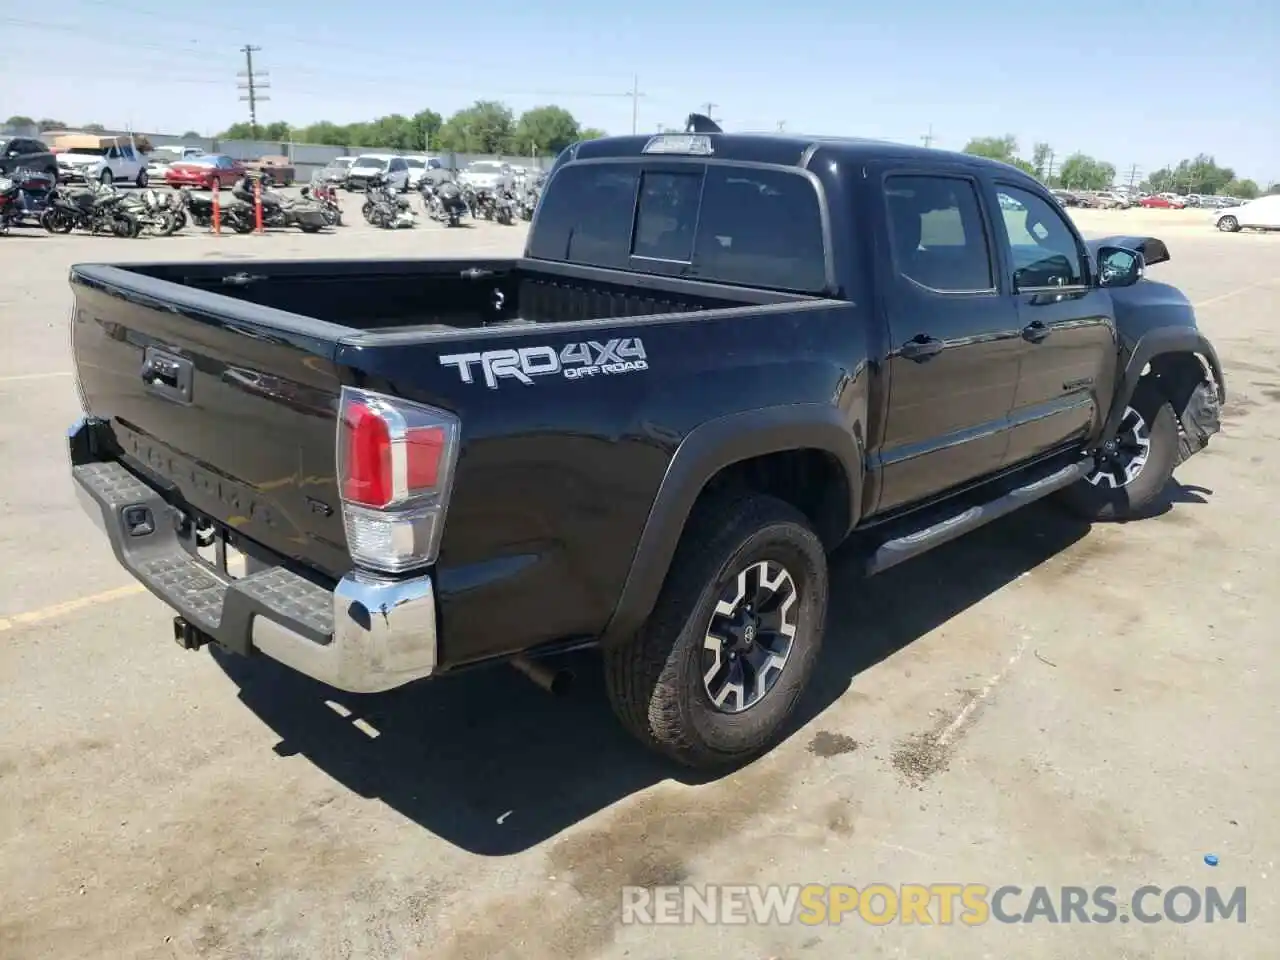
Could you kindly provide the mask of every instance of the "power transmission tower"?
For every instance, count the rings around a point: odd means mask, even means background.
[[[239,99],[249,104],[251,138],[257,140],[257,103],[271,99],[260,92],[270,87],[266,79],[268,75],[265,71],[255,72],[253,64],[253,53],[261,51],[260,47],[247,44],[240,49],[246,56],[246,70],[238,74],[240,81],[237,87],[243,92]]]
[[[930,124],[927,133],[920,138],[925,148],[929,148],[935,138],[932,132],[932,124]]]

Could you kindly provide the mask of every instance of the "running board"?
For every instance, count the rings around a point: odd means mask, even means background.
[[[917,556],[1083,479],[1095,465],[1093,459],[1086,459],[1060,468],[1052,473],[1012,489],[993,500],[972,506],[957,514],[935,522],[926,527],[884,542],[872,554],[867,565],[867,575],[877,574],[913,557]]]

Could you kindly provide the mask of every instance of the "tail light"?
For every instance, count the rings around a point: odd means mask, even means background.
[[[341,391],[337,447],[337,473],[349,550],[355,563],[383,572],[395,573],[429,565],[437,559],[458,450],[460,420],[450,412],[346,386]]]

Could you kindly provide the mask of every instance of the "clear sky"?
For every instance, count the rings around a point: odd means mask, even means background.
[[[845,134],[917,142],[932,129],[934,145],[959,150],[970,136],[1014,133],[1025,156],[1037,139],[1050,142],[1059,158],[1077,149],[1141,174],[1203,151],[1263,184],[1280,178],[1280,0],[1076,0],[1072,2],[901,0],[872,4],[831,0],[662,0],[618,5],[607,0],[495,0],[366,3],[284,0],[66,0],[56,4],[5,4],[0,20],[6,51],[0,62],[0,118],[18,114],[155,131],[212,133],[248,116],[235,87],[245,42],[260,46],[256,61],[270,73],[270,100],[260,105],[259,122],[348,122],[428,107],[446,115],[476,99],[502,99],[516,111],[552,102],[610,133],[631,132],[631,76],[639,76],[638,124],[641,131],[679,123],[708,100],[726,129]]]

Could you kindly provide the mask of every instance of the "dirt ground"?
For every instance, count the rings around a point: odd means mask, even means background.
[[[643,754],[616,726],[589,669],[571,697],[556,701],[507,668],[474,673],[379,697],[339,697],[266,662],[183,652],[170,641],[172,613],[130,581],[74,501],[65,464],[62,432],[78,411],[65,348],[71,262],[271,256],[425,256],[517,253],[524,229],[486,225],[451,231],[428,224],[395,234],[353,226],[331,234],[123,241],[20,231],[0,243],[0,685],[0,948],[3,960],[171,958],[518,960],[846,960],[851,957],[1256,958],[1276,956],[1280,669],[1280,555],[1274,545],[1280,477],[1280,236],[1215,234],[1203,212],[1082,212],[1086,233],[1148,233],[1167,239],[1173,260],[1151,271],[1184,287],[1223,358],[1230,396],[1223,435],[1179,472],[1165,511],[1138,524],[1087,527],[1039,505],[867,583],[836,563],[827,647],[798,729],[777,751],[737,774],[706,783],[687,779]],[[1246,923],[887,925],[619,926],[620,887],[685,882],[697,884],[920,883],[1116,886],[1121,904],[1137,885],[1247,887]]]

